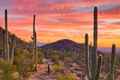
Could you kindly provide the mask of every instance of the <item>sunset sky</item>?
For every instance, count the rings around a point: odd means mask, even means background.
[[[98,24],[99,32],[99,37],[98,46],[101,47],[111,47],[112,42],[113,43],[117,44],[117,47],[120,47],[120,0],[0,0],[0,26],[4,27],[4,10],[7,9],[8,9],[8,20],[9,30],[13,33],[14,33],[19,37],[26,41],[31,41],[32,29],[32,24],[33,14],[36,14],[36,21],[37,35],[38,42],[47,43],[53,42],[60,39],[69,39],[73,40],[77,42],[84,42],[84,35],[85,33],[89,33],[90,38],[90,42],[92,42],[93,24],[93,8],[94,6],[98,6],[99,13],[98,16],[98,20],[99,26]]]

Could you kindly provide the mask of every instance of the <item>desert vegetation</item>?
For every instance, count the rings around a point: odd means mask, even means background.
[[[0,80],[34,80],[35,77],[39,79],[36,80],[119,80],[120,78],[120,57],[116,52],[116,44],[111,45],[111,54],[105,54],[101,52],[98,52],[98,32],[98,8],[94,6],[94,15],[93,13],[94,18],[93,39],[93,45],[90,45],[89,39],[89,35],[88,33],[84,34],[86,36],[85,37],[83,45],[78,44],[73,42],[69,40],[58,41],[56,44],[47,45],[42,47],[37,47],[37,35],[35,21],[36,23],[36,15],[33,15],[33,34],[31,37],[32,43],[23,43],[27,46],[16,47],[19,45],[17,44],[23,44],[22,40],[18,42],[19,38],[16,38],[15,34],[11,34],[8,30],[8,14],[7,10],[5,10],[4,23],[5,21],[4,30],[3,28],[1,32],[2,38],[2,42],[0,50],[0,56],[1,54],[0,61]]]

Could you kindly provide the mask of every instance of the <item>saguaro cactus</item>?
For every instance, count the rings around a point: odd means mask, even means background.
[[[37,65],[37,48],[36,43],[37,41],[36,36],[37,38],[36,33],[35,24],[35,20],[36,16],[34,14],[33,19],[33,38],[32,36],[33,42],[33,60],[35,65]]]
[[[11,59],[11,64],[13,64],[15,54],[15,50],[16,44],[15,35],[12,35],[11,40],[11,57],[10,61]]]
[[[89,52],[89,47],[88,42],[89,44],[88,34],[85,34],[85,47],[86,61],[86,69],[87,67],[86,71],[87,69],[87,74],[88,80],[98,80],[99,79],[99,75],[102,61],[101,62],[101,57],[103,56],[99,55],[98,58],[98,63],[97,61],[98,65],[97,63],[97,69],[95,73],[95,76],[92,75],[92,70],[95,68],[90,67],[94,64],[90,64],[93,63],[91,59],[89,58],[91,58]],[[91,60],[91,63],[90,62]]]
[[[99,80],[100,71],[102,63],[102,55],[98,55],[98,57],[97,68],[95,78],[95,80]]]
[[[89,80],[98,80],[99,79],[99,75],[101,66],[101,55],[98,56],[98,60],[97,57],[97,38],[98,40],[97,32],[97,28],[98,30],[97,25],[97,11],[98,13],[97,7],[94,7],[94,25],[93,40],[93,48],[91,48],[92,50],[90,53],[92,54],[89,54],[89,48],[88,41],[89,43],[88,38],[88,34],[85,35],[85,49],[86,59],[87,71],[87,75]]]
[[[108,80],[115,80],[114,74],[115,72],[115,59],[116,49],[116,45],[114,44],[113,43],[112,47],[111,60],[110,72],[108,78]]]
[[[88,34],[85,34],[85,56],[86,54],[85,58],[86,57],[85,61],[86,59],[85,63],[86,61],[87,74],[88,79],[91,79],[91,75],[90,66],[90,61],[89,57],[90,59],[89,52],[89,46],[88,42],[89,44],[89,39]]]
[[[97,15],[98,11],[97,7],[94,7],[94,26],[93,39],[93,45],[92,58],[92,66],[91,71],[92,75],[91,73],[93,79],[91,80],[95,80],[96,73],[97,67],[97,42],[98,34],[97,36],[98,31],[97,33],[98,26],[97,21]]]
[[[9,52],[9,41],[8,30],[8,26],[7,22],[8,24],[7,17],[7,8],[5,11],[5,56],[8,62],[10,57]]]
[[[3,58],[5,58],[5,30],[3,28],[2,33],[2,39],[3,37],[2,42],[3,51],[2,54]]]

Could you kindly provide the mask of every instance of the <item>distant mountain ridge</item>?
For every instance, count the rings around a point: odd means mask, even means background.
[[[82,43],[80,44],[68,39],[61,39],[63,40],[59,40],[55,42],[44,45],[39,48],[41,48],[45,50],[49,50],[50,49],[54,50],[58,50],[62,52],[64,52],[66,49],[66,51],[70,51],[76,53],[83,52],[84,48],[84,44]]]
[[[49,53],[49,50],[56,50],[63,53],[66,51],[67,52],[68,50],[68,52],[77,54],[82,55],[84,56],[85,54],[84,55],[84,50],[85,44],[83,43],[78,43],[68,39],[61,39],[63,40],[59,40],[55,42],[44,45],[40,47],[45,53]],[[103,51],[102,53],[99,49],[97,52],[99,54],[103,54]],[[89,49],[91,53],[92,48],[91,50],[92,47]]]

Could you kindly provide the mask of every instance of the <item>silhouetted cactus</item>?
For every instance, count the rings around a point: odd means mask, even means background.
[[[33,38],[32,36],[33,42],[33,60],[35,65],[37,65],[37,50],[36,41],[37,43],[36,35],[35,24],[35,20],[36,16],[34,14],[33,19]]]
[[[8,26],[7,22],[8,24],[7,17],[7,8],[5,11],[5,56],[8,62],[9,62],[10,55],[9,54],[9,41],[8,30]]]
[[[2,49],[3,47],[2,55],[4,59],[5,57],[5,30],[3,28],[2,33]]]
[[[88,39],[88,34],[85,35],[85,49],[86,59],[87,71],[87,75],[89,80],[98,80],[99,78],[100,70],[102,61],[101,63],[101,57],[99,54],[98,59],[97,61],[97,10],[98,12],[97,7],[94,7],[94,28],[93,41],[94,45],[93,43],[93,48],[91,48],[92,50],[92,52],[90,52],[92,54],[89,54],[89,47],[88,42],[89,42]]]
[[[89,46],[88,42],[89,44],[88,34],[85,34],[85,48],[86,62],[87,72],[87,76],[89,80],[93,80],[93,78],[96,78],[94,80],[98,80],[99,78],[100,71],[102,60],[101,62],[101,57],[103,56],[99,55],[98,58],[98,63],[97,61],[98,65],[97,63],[97,69],[95,73],[95,76],[92,76],[92,72],[93,68],[90,66],[94,65],[90,63],[91,60],[89,52]]]
[[[92,63],[91,61],[92,65],[91,68],[92,66],[91,70],[92,80],[95,80],[96,73],[97,69],[97,42],[98,34],[97,36],[98,31],[96,30],[98,29],[97,26],[98,28],[97,21],[97,14],[98,12],[97,7],[94,7],[94,26],[93,39],[93,50],[91,54],[92,54]]]
[[[99,55],[98,57],[98,61],[97,64],[98,62],[97,67],[96,73],[95,80],[99,80],[100,71],[102,64],[102,55]]]
[[[87,76],[90,80],[91,76],[90,65],[89,67],[90,63],[90,61],[89,57],[90,59],[89,54],[89,39],[88,34],[85,34],[85,56],[86,54],[85,58],[86,57],[85,61],[86,59],[85,63],[86,61],[87,72]]]
[[[108,80],[115,80],[115,75],[114,77],[115,69],[115,61],[116,49],[116,45],[114,44],[113,43],[112,48],[111,59],[110,72],[108,78]]]
[[[15,53],[16,42],[15,39],[15,35],[12,35],[11,40],[11,59],[10,57],[11,64],[13,64]]]

